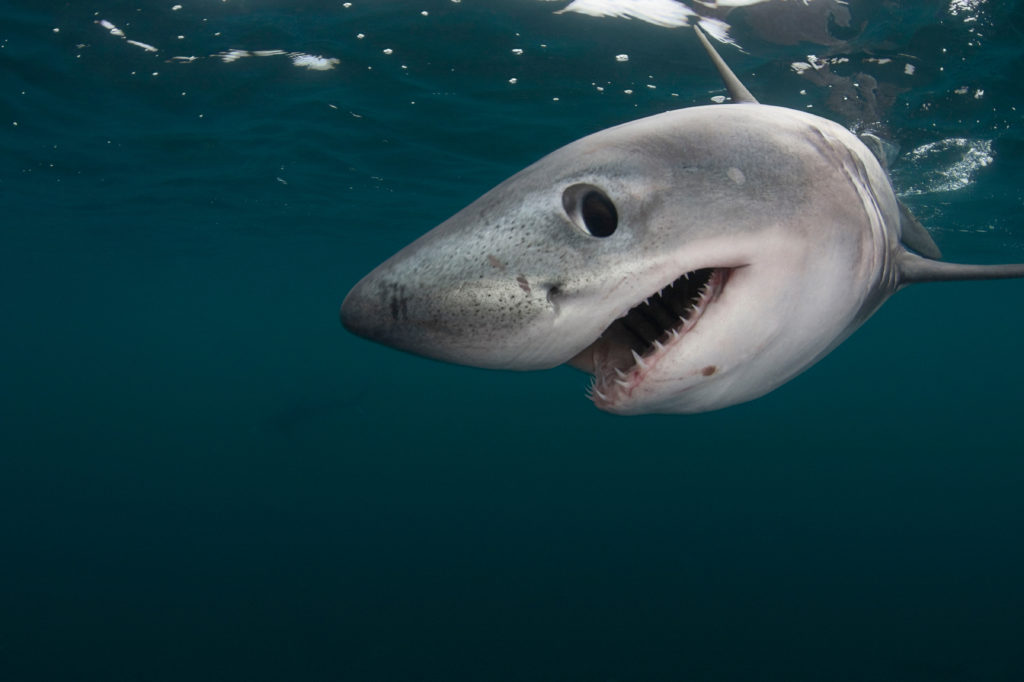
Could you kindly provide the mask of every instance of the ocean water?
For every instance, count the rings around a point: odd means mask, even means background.
[[[1011,2],[857,3],[795,3],[574,2],[527,0],[68,2],[12,0],[0,5],[0,193],[3,209],[0,255],[0,680],[32,680],[1024,680],[1024,281],[930,284],[904,290],[820,365],[761,400],[705,415],[622,418],[598,412],[585,398],[586,377],[568,368],[520,375],[449,366],[379,347],[345,333],[336,316],[343,295],[370,268],[515,171],[569,140],[619,123],[725,94],[685,22],[703,18],[725,41],[720,50],[760,101],[803,109],[879,134],[899,148],[893,182],[952,261],[1024,262],[1023,8]]]

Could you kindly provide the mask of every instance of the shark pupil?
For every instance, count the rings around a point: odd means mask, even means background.
[[[590,191],[583,196],[580,207],[580,213],[585,227],[592,236],[599,237],[608,237],[616,230],[618,218],[616,208],[605,195],[596,191]]]

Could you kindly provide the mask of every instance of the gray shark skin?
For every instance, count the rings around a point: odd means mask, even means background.
[[[942,263],[916,254],[939,255],[931,237],[895,198],[886,169],[866,145],[843,126],[807,113],[757,103],[697,30],[735,103],[687,108],[644,118],[592,134],[557,150],[505,181],[374,269],[351,290],[340,308],[341,322],[352,333],[398,349],[452,363],[507,370],[540,370],[567,363],[594,375],[590,396],[598,408],[618,414],[693,413],[722,408],[763,396],[811,366],[857,329],[893,293],[912,282],[1024,277],[1024,265],[979,266]]]

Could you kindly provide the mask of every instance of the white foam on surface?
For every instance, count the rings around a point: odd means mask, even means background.
[[[955,191],[963,189],[970,185],[979,171],[993,162],[992,141],[983,139],[949,138],[918,146],[906,155],[905,161],[916,169],[915,175],[921,178],[919,182],[901,192],[903,196]]]
[[[558,13],[576,13],[598,17],[614,17],[640,20],[653,24],[666,27],[678,27],[690,25],[690,18],[698,15],[687,6],[673,0],[574,0],[569,5],[559,10]]]

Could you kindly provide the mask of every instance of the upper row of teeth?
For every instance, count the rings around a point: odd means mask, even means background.
[[[708,281],[697,290],[698,301],[703,300],[709,291],[710,281]],[[663,289],[656,293],[648,297],[644,300],[644,304],[651,305],[651,301],[657,296],[662,296],[664,299],[664,292],[673,285],[668,285]],[[685,277],[689,280],[689,273],[686,273]],[[679,319],[684,319],[681,315]]]
[[[703,311],[704,306],[701,304],[705,291],[702,290],[701,294],[702,298],[690,308],[692,312],[689,318],[678,316],[680,327],[666,330],[667,338],[665,343],[669,343],[678,340],[682,334],[688,331],[694,326],[696,319]],[[631,349],[632,356],[637,365],[643,369],[646,369],[647,365],[643,358],[635,349]],[[660,339],[656,339],[652,342],[653,352],[659,352],[665,350],[665,345]]]

